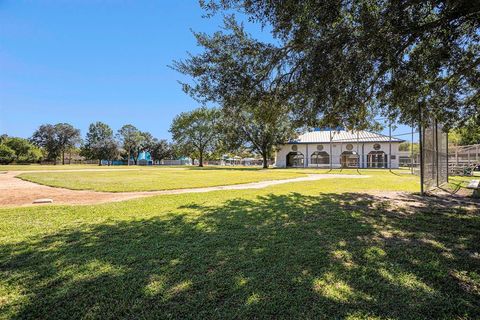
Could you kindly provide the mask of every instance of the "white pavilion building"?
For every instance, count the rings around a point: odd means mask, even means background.
[[[275,166],[283,168],[288,167],[325,168],[399,168],[399,145],[403,140],[376,133],[365,131],[347,131],[343,130],[337,131],[324,131],[319,130],[303,134],[296,139],[278,146],[275,156]]]

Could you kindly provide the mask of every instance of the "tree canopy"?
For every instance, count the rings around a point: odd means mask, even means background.
[[[128,124],[121,127],[118,131],[117,136],[121,144],[127,155],[127,163],[130,164],[130,159],[133,155],[134,163],[137,164],[139,151],[141,147],[144,142],[145,138],[141,131],[131,124]]]
[[[263,51],[264,67],[256,71],[259,78],[269,78],[271,82],[281,87],[284,95],[294,105],[294,113],[307,124],[320,118],[330,125],[340,125],[359,128],[366,127],[372,122],[372,115],[381,114],[406,124],[419,123],[419,112],[425,115],[425,121],[432,117],[450,127],[462,122],[471,116],[479,113],[480,97],[480,2],[467,0],[453,1],[414,0],[398,1],[363,0],[358,1],[316,0],[295,1],[239,0],[212,0],[200,2],[209,15],[237,10],[247,15],[250,20],[271,28],[274,39],[271,43],[262,43],[257,40],[243,41],[233,24],[227,22],[226,29],[230,37],[219,37],[227,46],[236,42],[242,57],[258,54],[257,49]],[[242,76],[232,71],[230,83],[237,81],[241,82]],[[208,67],[201,72],[212,72],[212,79],[220,81],[215,70]],[[201,60],[202,56],[190,57]]]
[[[174,152],[173,147],[167,140],[163,139],[158,139],[154,138],[152,142],[149,146],[146,151],[150,152],[153,161],[160,161],[164,159],[170,158],[174,156]]]
[[[480,124],[477,124],[474,118],[470,118],[472,119],[467,120],[464,125],[455,129],[449,133],[449,141],[456,145],[467,145],[480,144]]]
[[[15,151],[6,145],[2,143],[1,145],[0,143],[0,164],[9,164],[15,160]]]
[[[214,149],[218,142],[219,135],[218,120],[220,116],[219,111],[214,108],[201,107],[189,112],[185,112],[181,113],[174,118],[171,126],[170,131],[176,144],[178,144],[180,149],[184,150],[190,148],[198,152],[199,158],[199,166],[203,168],[203,161],[206,154]]]
[[[97,122],[90,124],[88,132],[87,132],[84,146],[82,148],[82,154],[88,159],[95,159],[99,160],[100,165],[102,159],[108,160],[112,160],[116,158],[118,154],[118,144],[114,138],[113,131],[107,124],[100,122]]]
[[[258,71],[264,69],[274,53],[274,49],[251,38],[236,21],[231,18],[224,20],[233,34],[218,32],[211,36],[196,32],[197,41],[205,49],[203,53],[185,60],[174,62],[174,68],[180,72],[190,76],[195,80],[193,84],[184,83],[184,90],[193,97],[201,102],[214,102],[221,106],[222,147],[227,151],[234,151],[244,146],[262,156],[264,168],[268,167],[268,163],[275,145],[282,143],[293,137],[294,133],[291,116],[289,100],[284,95],[287,83],[274,83],[270,77],[266,77]]]
[[[36,162],[42,158],[42,153],[40,149],[32,144],[31,142],[26,139],[18,137],[10,137],[6,136],[0,144],[3,144],[11,149],[14,153],[14,161],[18,163],[27,162]]]
[[[56,131],[54,125],[48,124],[44,124],[39,127],[33,134],[30,140],[34,144],[44,149],[46,153],[46,158],[49,160],[55,160],[59,157],[60,153],[58,142],[56,136]]]
[[[229,150],[236,150],[245,147],[262,156],[264,168],[268,168],[268,161],[272,156],[276,146],[285,142],[295,135],[292,125],[287,113],[282,112],[282,106],[267,100],[261,102],[257,105],[241,106],[225,110],[225,115],[222,123],[223,137],[230,146]]]
[[[66,163],[64,155],[66,151],[78,145],[81,141],[80,130],[75,128],[71,125],[66,123],[59,123],[54,125],[48,124],[41,125],[33,134],[31,138],[31,142],[40,147],[44,148],[47,154],[47,159],[52,160],[56,160],[60,155],[62,158],[62,164]]]
[[[81,142],[80,130],[75,128],[71,125],[67,123],[59,123],[54,126],[56,133],[56,137],[59,150],[62,157],[62,164],[66,163],[65,162],[65,157],[64,155],[67,150],[73,148]]]

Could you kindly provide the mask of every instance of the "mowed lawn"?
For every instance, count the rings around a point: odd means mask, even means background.
[[[23,173],[17,177],[28,181],[51,186],[77,190],[88,190],[114,192],[143,191],[168,190],[239,184],[271,180],[279,180],[303,177],[309,174],[344,174],[376,177],[375,182],[381,190],[384,183],[392,190],[403,191],[418,191],[419,187],[416,184],[418,177],[409,175],[407,170],[393,170],[391,173],[385,170],[366,169],[362,170],[350,169],[336,169],[332,170],[320,169],[274,169],[264,170],[257,168],[227,167],[207,167],[203,168],[193,167],[168,167],[144,168],[132,167],[128,170],[119,170],[99,171],[93,170],[69,172],[39,172]],[[365,179],[357,179],[353,185],[348,179],[333,186],[335,190],[340,192],[345,185],[356,190],[371,189],[371,180]],[[396,176],[402,179],[391,179]]]
[[[479,319],[480,313],[480,217],[478,212],[468,211],[461,206],[449,207],[438,202],[422,202],[413,194],[410,200],[421,203],[414,207],[396,207],[394,203],[381,197],[401,188],[411,191],[418,190],[417,178],[407,175],[374,170],[360,173],[371,175],[365,179],[333,179],[285,184],[258,190],[222,191],[208,193],[161,196],[94,206],[52,206],[0,209],[0,318],[45,319],[79,318],[122,319],[154,318],[161,319],[229,319],[233,318],[316,319]]]
[[[227,185],[273,180],[294,178],[306,176],[306,173],[292,170],[287,170],[235,169],[209,168],[202,169],[185,167],[177,168],[164,167],[160,168],[152,168],[125,170],[96,171],[54,172],[34,172],[21,174],[19,178],[41,184],[77,190],[87,190],[116,192],[165,190],[191,188]]]
[[[124,169],[128,166],[110,166],[110,167],[95,165],[94,164],[88,165],[83,164],[75,165],[74,164],[70,165],[45,165],[33,164],[17,165],[13,165],[0,165],[0,172],[5,171],[37,171],[50,170],[48,171],[55,170],[73,170],[90,169],[88,170],[95,169],[101,169],[110,168],[114,169],[118,168]]]

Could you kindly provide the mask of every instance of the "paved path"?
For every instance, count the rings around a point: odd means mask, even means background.
[[[115,202],[144,197],[159,195],[165,195],[191,193],[202,193],[223,190],[233,190],[258,189],[281,184],[306,181],[313,181],[323,179],[351,179],[366,178],[369,176],[363,175],[321,174],[312,174],[302,177],[279,180],[272,180],[250,183],[222,186],[182,189],[156,191],[134,192],[99,192],[88,190],[73,190],[46,186],[22,180],[15,177],[25,171],[12,171],[4,173],[0,173],[0,207],[24,206],[31,205],[35,199],[47,198],[52,199],[55,204],[94,204],[110,202]]]

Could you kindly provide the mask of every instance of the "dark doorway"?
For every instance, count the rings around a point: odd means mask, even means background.
[[[298,152],[291,152],[287,154],[286,161],[287,167],[304,167],[304,156],[302,153]]]

